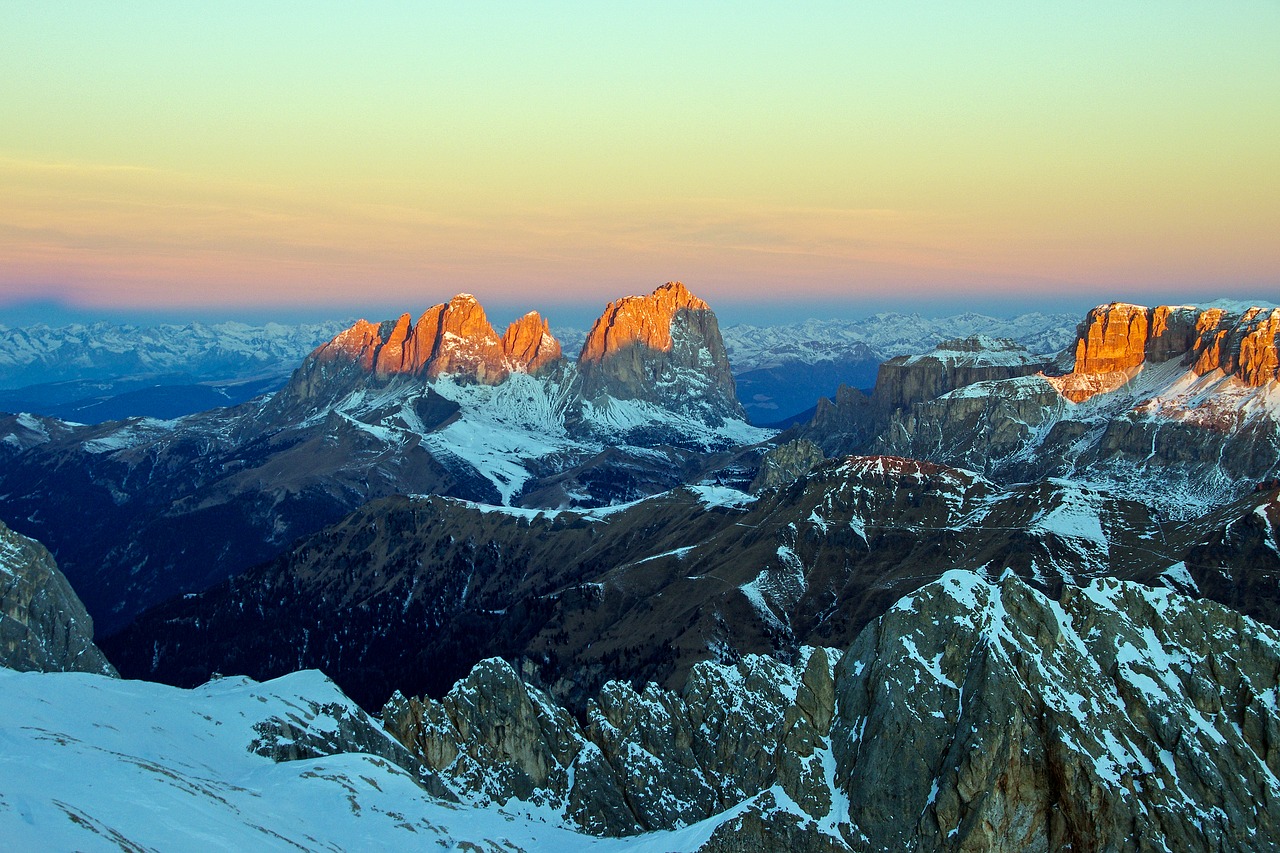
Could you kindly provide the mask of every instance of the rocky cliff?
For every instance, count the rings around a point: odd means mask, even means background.
[[[935,398],[954,389],[984,381],[1021,377],[1044,370],[1049,364],[1049,359],[1031,353],[1016,342],[979,336],[942,342],[926,354],[895,357],[881,365],[871,401],[879,408],[890,411]]]
[[[1057,383],[1063,395],[1074,402],[1082,402],[1095,394],[1110,391],[1127,381],[1138,366],[1157,365],[1176,359],[1200,377],[1218,371],[1254,388],[1276,380],[1278,364],[1276,340],[1280,327],[1280,309],[1256,306],[1228,310],[1220,307],[1162,306],[1151,308],[1125,303],[1111,303],[1092,308],[1078,329],[1073,371]]]
[[[14,532],[0,522],[0,665],[16,670],[53,672],[72,671],[116,675],[115,670],[93,641],[93,621],[48,552],[40,543]]]
[[[703,413],[720,418],[741,418],[745,417],[736,397],[733,377],[716,318],[707,303],[692,294],[681,282],[668,282],[647,296],[630,296],[610,303],[589,332],[577,363],[584,396],[588,401],[606,397],[621,400],[641,400],[676,410]]]
[[[805,648],[791,666],[768,657],[749,656],[733,665],[700,664],[679,693],[650,685],[640,692],[623,682],[609,682],[589,705],[582,725],[543,692],[523,682],[509,664],[497,659],[482,661],[441,700],[395,696],[382,711],[385,725],[466,801],[482,806],[497,804],[518,812],[522,803],[562,815],[567,822],[595,835],[616,836],[684,826],[716,815],[777,784],[791,797],[812,807],[831,798],[823,789],[823,752],[834,706],[832,671],[837,652]]]
[[[795,426],[782,435],[783,440],[805,439],[819,446],[828,457],[862,452],[872,447],[898,414],[911,412],[913,406],[979,383],[1025,377],[1050,367],[1050,358],[1032,353],[1013,341],[976,335],[942,342],[929,352],[917,355],[895,357],[880,365],[875,387],[870,396],[848,386],[839,386],[833,399],[820,398],[809,422]]]
[[[682,826],[718,812],[722,821],[703,850],[985,850],[1260,849],[1280,828],[1277,684],[1280,679],[1280,634],[1223,607],[1132,584],[1103,579],[1049,598],[1009,574],[996,584],[968,572],[950,572],[897,604],[861,633],[836,665],[833,652],[805,648],[791,665],[759,657],[697,667],[681,693],[608,683],[579,723],[500,661],[484,661],[442,701],[396,697],[383,712],[389,728],[462,796],[517,812],[530,806],[595,834],[615,835]]]

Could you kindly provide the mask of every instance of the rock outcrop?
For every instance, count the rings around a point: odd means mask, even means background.
[[[561,344],[551,333],[548,321],[535,311],[531,311],[509,325],[502,339],[502,347],[507,359],[514,363],[523,365],[526,372],[538,375],[553,367],[562,359]]]
[[[716,318],[707,303],[692,294],[681,282],[668,282],[648,296],[629,296],[609,304],[589,333],[577,362],[584,396],[589,401],[605,397],[621,400],[641,400],[677,410],[726,418],[745,417],[736,397],[733,377]]]
[[[943,342],[926,354],[894,357],[880,365],[875,387],[870,397],[849,386],[839,386],[833,400],[820,398],[811,421],[784,432],[783,439],[806,439],[820,446],[826,455],[834,456],[865,452],[889,428],[895,417],[909,415],[915,405],[928,402],[954,391],[987,382],[1027,377],[1049,367],[1050,359],[1030,352],[1015,342],[977,335]]]
[[[376,756],[404,769],[422,787],[433,795],[457,803],[457,798],[432,770],[367,713],[352,702],[323,673],[302,671],[279,679],[270,686],[283,695],[296,685],[307,689],[297,691],[289,698],[287,711],[263,717],[251,725],[256,736],[247,746],[248,750],[278,763],[354,753]],[[250,690],[258,688],[249,679],[233,678],[231,684]]]
[[[590,706],[582,727],[501,661],[484,661],[440,703],[396,697],[383,712],[388,727],[448,783],[483,805],[498,803],[519,814],[523,802],[597,835],[622,835],[724,815],[702,851],[832,850],[1257,850],[1280,832],[1280,686],[1280,633],[1218,605],[1111,579],[1065,589],[1055,601],[1009,574],[996,584],[970,572],[953,571],[904,599],[862,632],[833,669],[834,652],[806,648],[793,667],[759,656],[731,665],[702,663],[680,694],[610,682]]]
[[[896,607],[852,646],[837,669],[837,720],[833,728],[837,785],[848,797],[850,820],[869,849],[1023,850],[1034,849],[1183,849],[1254,850],[1280,828],[1276,693],[1280,667],[1280,635],[1222,606],[1106,579],[1065,591],[1056,603],[1010,576],[993,586],[967,573],[951,573]]]
[[[115,670],[93,641],[93,621],[46,548],[38,542],[16,533],[0,522],[0,665],[16,670],[55,672],[72,671],[116,675]]]
[[[712,816],[777,784],[789,797],[817,808],[831,799],[822,792],[823,759],[834,703],[834,651],[805,648],[794,666],[767,657],[749,656],[735,664],[701,664],[694,668],[684,689],[679,694],[650,685],[640,692],[623,682],[608,682],[587,709],[583,726],[543,692],[521,681],[509,664],[497,659],[483,661],[442,700],[393,698],[382,711],[386,726],[464,799],[479,805],[497,804],[519,809],[514,800],[560,814],[566,821],[595,835],[617,836],[687,825]]]
[[[770,449],[760,460],[758,473],[749,490],[754,493],[767,488],[774,488],[793,481],[806,473],[825,459],[821,448],[806,439],[796,439],[778,445]]]

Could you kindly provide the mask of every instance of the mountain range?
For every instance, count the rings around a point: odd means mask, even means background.
[[[967,329],[879,361],[873,386],[844,386],[784,432],[751,426],[714,312],[675,281],[608,304],[572,359],[536,312],[498,332],[469,294],[393,320],[352,323],[315,347],[274,394],[172,420],[135,418],[87,426],[25,412],[0,418],[0,660],[5,680],[6,718],[22,719],[0,787],[0,822],[24,839],[41,826],[78,847],[93,836],[118,845],[159,843],[125,807],[131,799],[308,848],[368,837],[544,849],[636,842],[671,850],[1052,849],[1262,849],[1274,835],[1279,798],[1280,570],[1280,307],[1098,305],[1057,352],[1044,352],[1029,320],[1017,339]],[[12,771],[22,761],[43,767],[87,761],[119,796]],[[300,824],[301,804],[344,795],[353,816]],[[253,806],[264,791],[290,803],[273,818]],[[763,333],[753,339],[763,369],[780,368]],[[174,687],[111,680],[116,671]]]

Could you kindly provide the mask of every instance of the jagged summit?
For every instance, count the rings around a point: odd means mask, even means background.
[[[693,295],[682,282],[669,282],[657,288],[650,296],[627,296],[610,303],[590,331],[580,354],[579,362],[598,362],[632,345],[639,344],[654,350],[669,352],[672,348],[672,322],[679,311],[710,311],[709,304]]]
[[[483,308],[472,294],[462,293],[425,311],[415,323],[407,312],[395,320],[377,324],[362,320],[316,349],[308,358],[291,384],[291,389],[308,397],[317,387],[345,374],[372,374],[382,381],[397,375],[417,375],[430,380],[446,375],[462,381],[490,385],[498,384],[517,372],[538,374],[560,360],[560,346],[536,311],[513,322],[501,339],[488,320]]]
[[[668,282],[647,296],[628,296],[610,303],[587,337],[576,365],[568,365],[547,321],[534,311],[518,319],[499,338],[474,295],[460,294],[428,310],[414,323],[409,314],[378,324],[362,320],[315,350],[296,373],[278,404],[292,410],[299,402],[309,412],[361,390],[382,386],[398,376],[412,376],[429,384],[445,376],[458,384],[500,386],[517,373],[541,377],[554,373],[561,388],[555,395],[576,401],[569,408],[591,410],[567,417],[574,424],[604,423],[611,434],[626,433],[672,414],[712,426],[745,419],[715,315],[706,302],[693,295],[681,282]]]
[[[578,361],[584,396],[590,401],[606,396],[622,400],[640,400],[683,411],[701,411],[719,418],[744,418],[744,413],[736,397],[733,377],[716,317],[706,302],[693,295],[681,282],[667,282],[648,296],[628,296],[610,303],[589,332]]]

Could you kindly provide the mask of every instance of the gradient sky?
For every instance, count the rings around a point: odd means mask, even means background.
[[[1193,2],[485,3],[78,3],[13,1],[0,5],[0,304],[49,299],[87,309],[239,310],[290,305],[364,313],[362,305],[415,311],[465,289],[490,304],[592,304],[679,278],[714,305],[793,300],[817,306],[947,303],[1018,308],[1122,298],[1148,302],[1280,295],[1280,2]]]

